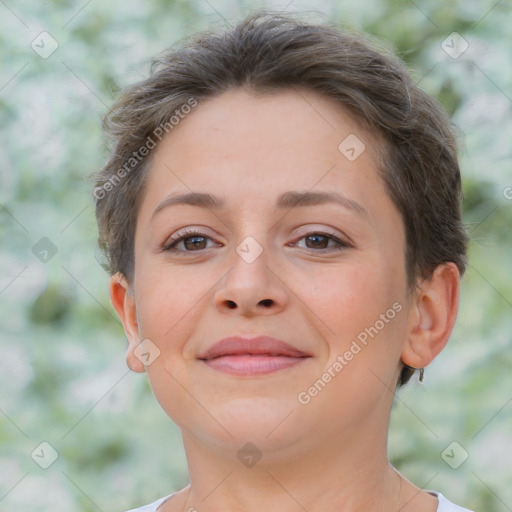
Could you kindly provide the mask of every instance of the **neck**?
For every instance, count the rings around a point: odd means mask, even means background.
[[[302,509],[308,512],[365,512],[369,510],[386,512],[399,510],[401,478],[388,462],[385,437],[378,439],[368,435],[365,442],[361,442],[361,432],[358,432],[358,442],[344,434],[329,440],[311,445],[308,449],[296,450],[299,455],[294,456],[264,452],[261,459],[251,467],[245,467],[233,452],[227,455],[207,447],[185,434],[183,438],[189,466],[190,486],[184,510],[196,509],[202,512],[275,512],[295,512]]]

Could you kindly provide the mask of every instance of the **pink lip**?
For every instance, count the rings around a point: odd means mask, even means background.
[[[222,339],[211,347],[198,358],[202,360],[212,368],[221,371],[241,375],[252,375],[268,373],[287,368],[295,365],[312,356],[284,342],[270,337],[265,336],[249,339],[235,336]]]

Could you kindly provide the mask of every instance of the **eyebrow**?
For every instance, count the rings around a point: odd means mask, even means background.
[[[355,201],[340,193],[334,192],[289,191],[282,194],[277,198],[276,205],[276,209],[291,209],[297,207],[310,206],[314,206],[331,203],[337,204],[364,217],[369,218],[367,210],[361,205]],[[152,218],[160,211],[169,207],[179,205],[189,205],[212,210],[219,210],[225,207],[225,200],[208,193],[194,192],[168,196],[156,207],[152,215]]]

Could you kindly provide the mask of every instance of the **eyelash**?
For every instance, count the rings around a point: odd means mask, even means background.
[[[207,249],[200,249],[197,251],[180,251],[175,248],[178,243],[189,238],[198,237],[208,239],[212,238],[196,230],[192,229],[193,230],[187,230],[181,234],[176,238],[172,239],[162,247],[162,250],[166,252],[181,253],[187,253],[200,252]],[[327,237],[337,243],[340,247],[332,248],[325,248],[318,250],[307,248],[305,249],[315,252],[329,252],[340,251],[354,246],[349,243],[341,240],[332,233],[320,231],[312,231],[301,236],[301,238],[297,239],[295,243],[306,238],[316,235]]]

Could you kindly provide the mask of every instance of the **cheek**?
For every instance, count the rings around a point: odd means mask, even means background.
[[[181,348],[190,334],[191,326],[197,325],[209,296],[208,292],[217,280],[213,269],[201,268],[201,265],[177,267],[148,261],[148,264],[139,267],[135,285],[140,335],[151,339],[162,349],[173,352]]]
[[[385,273],[375,265],[365,265],[353,264],[330,269],[326,268],[318,272],[313,270],[298,276],[294,281],[299,285],[295,291],[304,301],[312,311],[318,315],[335,333],[340,334],[366,324],[377,316],[391,305],[394,292],[388,280],[383,277]]]
[[[159,269],[156,264],[148,268],[141,267],[135,287],[140,334],[145,337],[154,338],[156,342],[162,341],[166,334],[179,320],[185,316],[188,309],[190,309],[186,291],[178,273],[173,274]]]
[[[392,260],[374,258],[366,261],[324,270],[318,273],[310,272],[307,278],[297,276],[298,289],[296,291],[311,312],[310,319],[324,335],[327,341],[329,356],[324,363],[327,367],[351,348],[354,354],[348,354],[352,375],[361,374],[367,377],[369,367],[376,369],[386,364],[390,369],[394,366],[406,328],[405,315],[404,292],[400,269]]]

